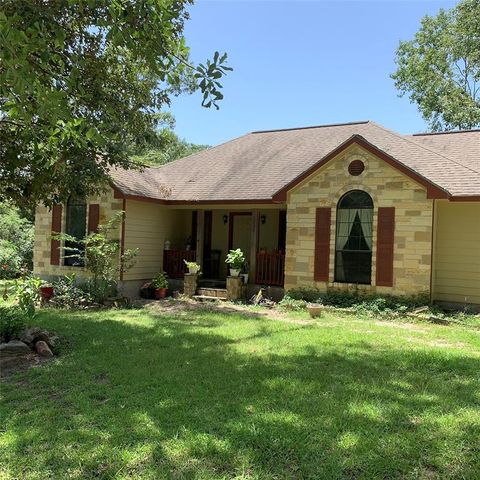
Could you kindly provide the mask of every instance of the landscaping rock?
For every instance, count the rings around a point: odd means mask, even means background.
[[[25,355],[31,353],[30,347],[25,343],[21,341],[17,340],[12,340],[9,342],[0,344],[0,355],[5,356],[20,356]]]
[[[52,333],[42,329],[38,327],[30,327],[22,332],[19,338],[21,341],[29,345],[33,348],[36,342],[41,341],[39,340],[46,342],[50,348],[54,348],[56,343],[59,337]]]
[[[430,307],[428,306],[422,306],[413,310],[414,315],[415,314],[418,314],[423,312],[427,312],[428,311]]]
[[[442,325],[449,325],[450,321],[449,323],[448,319],[440,317],[431,316],[427,319],[432,323]]]
[[[33,346],[37,337],[42,331],[39,327],[31,327],[26,329],[20,334],[19,339],[21,341],[29,345]]]
[[[47,358],[53,357],[53,354],[48,345],[45,341],[41,340],[35,343],[35,349],[40,356]]]
[[[35,342],[42,341],[44,341],[50,348],[54,348],[57,341],[58,341],[58,337],[50,332],[44,331],[36,335]]]

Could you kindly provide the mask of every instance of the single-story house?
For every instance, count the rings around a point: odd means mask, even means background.
[[[51,232],[65,231],[81,236],[117,211],[124,211],[124,221],[117,235],[123,248],[139,248],[136,265],[121,275],[120,282],[125,291],[136,292],[141,283],[165,270],[172,279],[181,279],[185,273],[183,259],[194,260],[201,264],[205,280],[225,281],[228,269],[224,262],[228,249],[241,248],[248,261],[249,283],[253,286],[272,286],[288,290],[300,287],[316,287],[323,291],[330,289],[358,289],[373,293],[404,295],[428,293],[433,301],[480,305],[480,130],[403,135],[370,121],[354,123],[253,132],[171,163],[138,171],[114,170],[111,175],[111,187],[105,195],[84,201],[76,199],[49,210],[42,206],[37,207],[34,261],[34,273],[46,278],[81,270],[62,257],[59,242],[51,239]]]

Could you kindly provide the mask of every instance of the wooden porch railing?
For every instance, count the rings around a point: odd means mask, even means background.
[[[163,269],[167,276],[171,278],[179,278],[183,277],[188,270],[183,260],[192,261],[192,262],[196,260],[196,250],[164,250],[164,256]]]
[[[260,285],[283,286],[284,280],[285,254],[277,252],[273,253],[258,252],[256,258],[256,268],[255,283]]]

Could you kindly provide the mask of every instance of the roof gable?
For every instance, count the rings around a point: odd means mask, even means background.
[[[480,151],[476,151],[477,140],[471,141],[471,133],[464,133],[469,138],[461,141],[461,145],[469,145],[468,154],[464,154],[462,146],[456,146],[455,140],[451,140],[448,147],[441,148],[437,140],[429,141],[416,137],[400,135],[372,122],[359,122],[348,124],[257,132],[251,133],[160,167],[148,168],[142,171],[113,170],[112,182],[123,195],[149,199],[166,203],[256,203],[280,201],[280,192],[336,154],[350,142],[356,142],[429,189],[430,197],[442,196],[464,198],[480,198]]]
[[[427,189],[427,198],[448,198],[448,193],[442,188],[420,175],[415,171],[408,167],[370,143],[360,135],[355,134],[342,144],[330,152],[318,162],[311,167],[274,194],[273,199],[276,201],[285,201],[288,191],[301,183],[316,172],[318,169],[327,164],[350,147],[354,145],[360,146],[421,185]]]

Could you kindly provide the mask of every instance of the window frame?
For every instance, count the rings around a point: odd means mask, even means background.
[[[65,205],[65,215],[64,228],[63,230],[65,234],[74,236],[69,230],[70,225],[69,225],[72,213],[70,209],[81,207],[83,208],[84,223],[83,238],[75,237],[79,240],[85,238],[87,234],[88,210],[88,205],[86,200],[82,197],[78,197],[71,195]],[[75,258],[67,258],[73,252],[69,251],[63,250],[63,266],[78,268],[84,267],[84,263]],[[64,240],[63,247],[70,247],[70,242]],[[84,246],[77,244],[79,252],[84,250]]]
[[[372,285],[373,256],[373,227],[374,205],[373,199],[369,193],[363,190],[358,189],[354,189],[343,194],[338,201],[336,208],[334,254],[334,283],[361,285]],[[362,238],[369,249],[340,249],[337,247],[339,234],[339,210],[371,210],[371,215],[370,226],[371,230],[370,239],[370,247],[368,244],[367,237],[362,228],[362,237],[359,237],[359,244]],[[369,257],[369,264],[368,281],[359,281],[360,274],[357,279],[348,278],[344,271],[341,279],[339,279],[339,263],[338,256],[348,252],[354,255],[363,255]],[[348,200],[351,195],[358,193],[362,193],[364,203],[357,204],[353,203],[349,206],[342,206],[342,203]],[[353,219],[348,230],[347,242],[349,241],[352,228],[358,214],[358,212]],[[365,277],[367,277],[367,271],[364,271]]]

